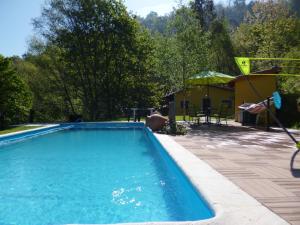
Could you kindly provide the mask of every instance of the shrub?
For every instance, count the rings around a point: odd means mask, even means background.
[[[174,124],[173,126],[168,123],[168,125],[167,123],[159,133],[167,134],[172,135],[185,135],[187,132],[187,128],[183,124],[179,123]]]

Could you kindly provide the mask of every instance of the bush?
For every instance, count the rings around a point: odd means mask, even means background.
[[[168,125],[167,123],[159,133],[167,134],[172,135],[185,135],[187,133],[187,129],[183,124],[177,123],[172,126],[168,123]]]

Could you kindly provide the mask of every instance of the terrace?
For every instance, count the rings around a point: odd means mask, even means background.
[[[242,127],[232,121],[229,126],[199,126],[190,130],[186,136],[174,136],[173,139],[199,158],[207,163],[216,170],[272,211],[293,225],[300,224],[300,175],[299,170],[291,171],[290,166],[291,157],[296,150],[294,145],[284,133],[279,131],[267,132],[247,127]],[[300,168],[300,156],[298,155],[294,162],[294,168]],[[294,131],[296,137],[300,138],[300,132]]]

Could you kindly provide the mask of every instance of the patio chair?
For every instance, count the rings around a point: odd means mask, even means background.
[[[200,121],[203,116],[205,119],[205,123],[210,124],[211,120],[210,118],[211,114],[211,101],[209,97],[206,97],[202,99],[202,111],[197,113],[197,116]]]
[[[225,124],[228,125],[227,119],[228,117],[228,112],[230,108],[230,103],[226,101],[222,101],[222,103],[221,103],[218,111],[214,113],[212,113],[211,117],[215,118],[216,120],[216,124],[218,125],[222,125],[221,122],[222,120],[225,121]]]
[[[197,110],[195,106],[193,105],[188,111],[188,115],[190,123],[191,122],[196,122],[198,121],[199,123],[197,115]]]
[[[125,110],[125,114],[126,112],[128,122],[130,122],[131,119],[132,121],[136,122],[138,121],[139,123],[142,115],[142,110],[138,108],[126,108]]]

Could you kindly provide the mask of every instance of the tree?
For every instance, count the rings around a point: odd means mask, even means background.
[[[138,17],[138,21],[145,27],[150,30],[151,33],[155,33],[157,32],[163,34],[165,34],[167,30],[167,25],[170,18],[169,16],[157,16],[159,15],[155,12],[151,12],[144,18]]]
[[[210,26],[211,23],[216,19],[216,15],[214,5],[213,0],[196,0],[192,2],[191,3],[191,8],[194,10],[199,21],[201,26],[204,30],[208,30]]]
[[[234,43],[237,52],[241,55],[255,57],[280,57],[289,52],[292,47],[298,45],[300,41],[298,27],[298,23],[294,16],[291,13],[285,3],[270,0],[266,2],[256,2],[246,17],[246,22],[241,24],[234,35]]]
[[[69,80],[65,73],[67,68],[64,67],[63,61],[60,60],[60,53],[58,49],[53,47],[46,47],[42,45],[36,44],[36,40],[32,40],[29,52],[21,59],[14,60],[14,65],[17,71],[21,74],[33,93],[33,101],[32,112],[34,115],[33,120],[39,122],[48,122],[63,121],[73,115],[77,115],[80,113],[82,106],[76,90]]]
[[[80,96],[82,104],[83,115],[89,120],[96,120],[104,117],[110,118],[116,115],[126,106],[135,104],[139,105],[143,102],[148,102],[149,106],[155,105],[156,102],[145,101],[149,99],[154,99],[155,85],[153,85],[151,68],[148,63],[151,63],[152,43],[148,33],[143,31],[135,19],[128,14],[125,7],[122,2],[115,0],[51,0],[47,6],[43,9],[42,17],[35,20],[35,26],[46,40],[48,46],[53,46],[59,50],[59,61],[63,63],[64,73],[64,83],[76,90]],[[151,96],[134,98],[131,91],[141,88]]]
[[[225,16],[226,16],[230,23],[233,28],[236,28],[243,20],[247,12],[247,7],[246,0],[234,0],[232,6],[229,5],[226,10]]]
[[[299,19],[300,16],[300,1],[298,0],[289,0],[290,6],[291,4],[291,8],[297,15]]]
[[[156,41],[155,56],[156,61],[155,65],[155,69],[157,76],[157,82],[160,88],[164,94],[167,94],[179,90],[182,86],[181,77],[182,77],[180,68],[179,63],[180,59],[177,43],[174,37],[165,36],[158,34],[154,36]]]
[[[218,19],[214,21],[211,25],[210,32],[210,37],[209,59],[209,63],[210,67],[209,69],[221,72],[228,74],[236,73],[237,71],[234,60],[234,51],[230,36],[226,26],[225,21],[222,21]]]
[[[4,129],[9,125],[15,123],[23,122],[27,121],[27,117],[31,108],[31,94],[26,84],[25,83],[12,67],[11,59],[2,57],[0,54],[0,129]]]
[[[299,77],[293,76],[288,76],[286,77],[280,77],[279,87],[283,92],[284,93],[293,94],[297,94],[300,100],[300,81]],[[300,74],[299,63],[300,62],[286,61],[284,65],[284,73],[293,74]],[[300,45],[296,47],[292,48],[290,52],[288,52],[285,56],[286,58],[290,58],[299,59],[300,57]]]
[[[229,32],[225,24],[225,20],[223,17],[217,18],[213,1],[209,0],[196,0],[191,3],[191,7],[196,14],[196,18],[197,18],[199,22],[201,27],[206,33],[209,37],[209,43],[208,66],[205,68],[226,73],[232,73],[235,71],[234,62],[234,57],[233,48],[229,34]]]
[[[169,27],[171,33],[174,38],[169,42],[174,44],[173,51],[176,54],[172,56],[174,61],[172,72],[176,75],[176,79],[179,86],[183,91],[185,97],[187,88],[186,83],[187,79],[198,72],[207,68],[208,48],[208,38],[207,34],[203,31],[194,13],[189,7],[182,6],[174,12],[174,16],[171,21]],[[185,113],[185,106],[184,108],[184,115]]]

